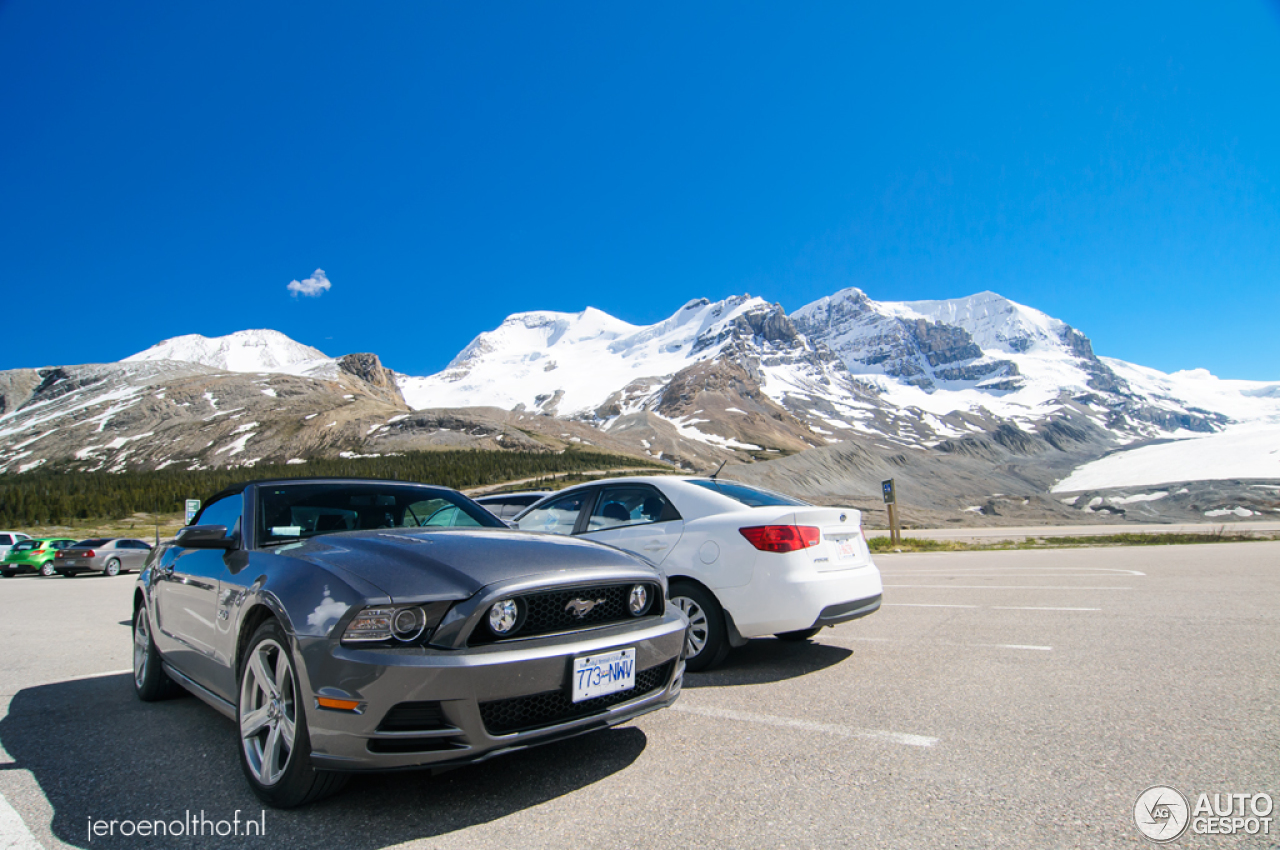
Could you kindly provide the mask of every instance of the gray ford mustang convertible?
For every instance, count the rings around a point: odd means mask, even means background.
[[[237,722],[242,766],[253,792],[270,805],[290,808],[336,791],[352,771],[459,765],[614,725],[671,704],[680,691],[687,620],[666,598],[666,581],[655,569],[627,553],[594,543],[513,530],[455,490],[401,482],[317,479],[251,482],[216,494],[174,541],[157,547],[140,576],[134,598],[134,678],[137,695],[147,701],[163,699],[183,687]]]

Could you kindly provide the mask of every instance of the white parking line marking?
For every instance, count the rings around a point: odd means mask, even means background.
[[[1033,577],[1038,576],[1051,577],[1098,577],[1099,572],[1127,576],[1146,576],[1142,571],[1116,568],[1095,568],[1075,567],[1065,568],[1039,567],[1003,567],[1010,572],[983,572],[991,568],[908,569],[882,571],[882,576],[939,575],[964,575],[968,577]]]
[[[695,706],[681,702],[673,706],[672,710],[714,718],[825,733],[850,738],[861,738],[920,747],[931,747],[940,740],[933,737],[879,730],[873,730],[766,715],[719,708]]]
[[[0,793],[0,847],[4,850],[43,850],[21,817]]]
[[[897,639],[858,637],[833,637],[823,638],[824,642],[842,643],[850,641],[867,642],[890,642],[911,643],[917,645],[978,648],[993,648],[1042,651],[1053,651],[1053,646],[1010,644],[970,643],[961,643],[945,641],[924,641]]]
[[[1102,609],[1098,608],[1076,607],[1048,607],[1026,606],[991,606],[995,610],[1025,610],[1048,611],[1101,611]]]
[[[918,584],[894,585],[886,584],[882,587],[891,588],[932,588],[989,590],[993,589],[1040,590],[1131,590],[1131,587],[1056,586],[1031,585],[1015,586],[1007,586],[985,585],[972,586],[945,584]]]
[[[1016,606],[986,606],[993,610],[1017,610],[1040,611],[1101,611],[1101,608],[1079,607]],[[984,606],[968,604],[922,603],[883,603],[883,607],[909,607],[977,609]]]

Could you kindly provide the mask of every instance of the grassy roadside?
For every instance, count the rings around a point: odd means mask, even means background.
[[[1250,542],[1280,539],[1275,533],[1229,533],[1220,527],[1211,532],[1201,534],[1189,533],[1120,533],[1103,535],[1051,536],[1030,537],[1022,540],[997,540],[970,542],[916,538],[904,538],[900,544],[894,545],[887,536],[870,537],[867,544],[873,553],[1009,550],[1022,549],[1088,548],[1126,546],[1178,545],[1235,542]]]
[[[76,520],[66,524],[35,525],[16,529],[37,538],[44,537],[55,537],[74,538],[78,540],[103,537],[108,538],[120,537],[140,539],[155,544],[157,537],[162,540],[173,537],[185,524],[185,516],[183,512],[160,514],[138,513],[124,519],[96,519]]]

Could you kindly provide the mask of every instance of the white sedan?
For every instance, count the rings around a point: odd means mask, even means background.
[[[806,640],[823,628],[870,614],[881,606],[882,582],[861,530],[861,512],[851,508],[815,507],[793,498],[735,482],[704,477],[643,476],[598,481],[563,490],[526,509],[513,522],[522,530],[580,536],[631,551],[659,566],[669,577],[671,599],[688,615],[687,668],[696,672],[721,662],[733,646],[742,646],[748,638],[771,635],[790,640]]]

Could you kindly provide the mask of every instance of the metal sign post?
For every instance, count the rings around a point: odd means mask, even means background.
[[[893,545],[901,545],[901,536],[896,507],[896,495],[894,478],[882,482],[883,497],[887,508],[890,530],[890,538]]]

